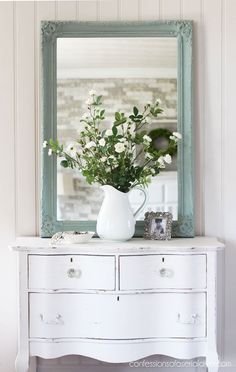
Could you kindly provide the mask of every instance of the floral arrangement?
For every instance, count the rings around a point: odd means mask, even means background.
[[[147,129],[152,117],[157,118],[163,111],[160,106],[161,102],[157,100],[153,103],[147,103],[141,113],[137,107],[133,107],[133,111],[129,116],[122,112],[115,112],[115,117],[111,128],[104,129],[103,121],[105,120],[105,109],[102,108],[102,96],[91,90],[89,93],[89,99],[85,102],[88,106],[88,112],[83,115],[80,121],[83,125],[83,130],[79,132],[78,139],[66,147],[58,142],[51,139],[43,142],[43,147],[48,149],[48,155],[56,154],[58,157],[62,158],[61,165],[66,168],[78,168],[89,184],[97,183],[101,185],[110,185],[122,192],[127,192],[132,188],[138,185],[145,187],[151,182],[151,178],[157,175],[166,165],[171,163],[172,159],[170,154],[177,148],[177,143],[181,136],[178,132],[171,133],[169,144],[167,149],[157,151],[151,146],[152,140],[148,135]]]

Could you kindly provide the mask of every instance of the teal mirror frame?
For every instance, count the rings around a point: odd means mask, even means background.
[[[56,90],[57,68],[57,38],[68,37],[159,37],[176,37],[178,42],[178,78],[177,82],[178,98],[178,130],[183,136],[178,148],[178,221],[173,221],[172,230],[172,237],[194,237],[194,231],[193,159],[192,104],[192,21],[162,21],[128,22],[87,22],[65,21],[42,21],[41,26],[42,56],[42,119],[43,123],[42,142],[51,138],[56,139],[57,131],[57,94]],[[50,157],[43,148],[42,161],[41,230],[41,237],[50,237],[58,231],[75,230],[89,230],[96,231],[96,221],[57,221],[57,165],[55,156]],[[143,236],[144,228],[144,221],[137,221],[136,226],[135,236]]]

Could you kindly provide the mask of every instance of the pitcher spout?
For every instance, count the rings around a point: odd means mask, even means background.
[[[114,196],[114,195],[121,197],[122,197],[122,195],[125,197],[127,197],[127,193],[122,192],[113,187],[114,186],[108,185],[102,185],[100,188],[104,191],[105,195],[110,196],[110,195]]]

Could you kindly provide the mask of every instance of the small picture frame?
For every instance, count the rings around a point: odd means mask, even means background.
[[[171,238],[172,215],[170,212],[169,212],[146,212],[145,214],[144,239],[155,240],[170,240]]]

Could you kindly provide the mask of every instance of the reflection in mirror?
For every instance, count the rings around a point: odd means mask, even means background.
[[[177,131],[177,39],[169,37],[139,37],[135,38],[57,38],[57,139],[67,146],[77,138],[84,126],[79,122],[81,117],[87,110],[86,102],[89,90],[94,89],[98,94],[103,96],[103,105],[106,110],[106,119],[103,123],[106,129],[110,128],[116,110],[130,114],[134,105],[141,109],[148,101],[154,102],[158,97],[164,110],[160,118],[152,120],[147,129],[153,140],[153,145],[159,148],[165,148],[168,130]],[[96,220],[103,198],[103,193],[99,186],[87,184],[83,176],[76,170],[62,168],[58,159],[57,172],[57,220]],[[138,219],[143,220],[146,211],[159,211],[172,212],[174,220],[177,220],[178,204],[177,158],[175,154],[171,165],[154,178],[148,188],[148,201]],[[132,208],[136,210],[141,203],[143,197],[141,192],[134,189],[130,194]],[[154,139],[158,133],[158,139]]]

